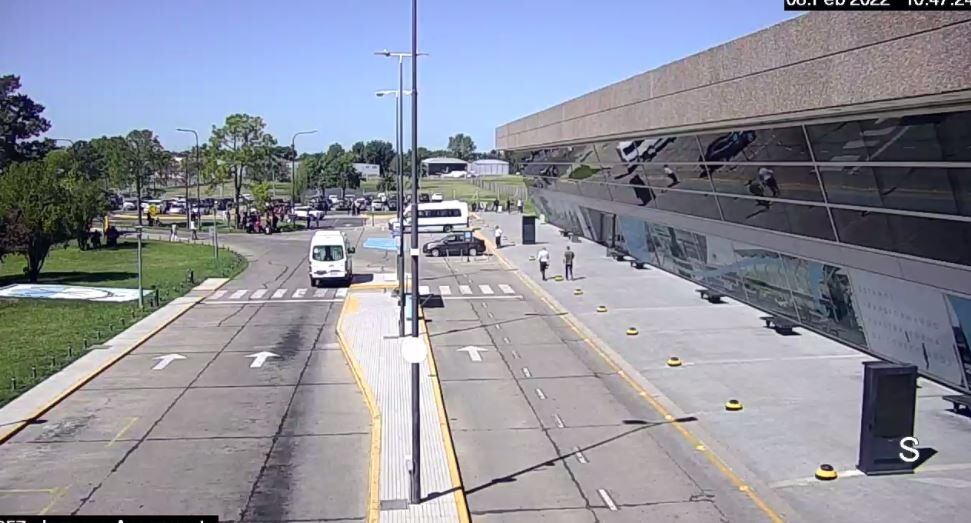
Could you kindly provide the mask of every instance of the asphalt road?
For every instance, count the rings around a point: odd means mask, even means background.
[[[226,299],[202,302],[46,414],[43,419],[0,446],[0,513],[101,514],[215,513],[225,520],[269,521],[304,520],[359,520],[365,517],[370,416],[338,345],[334,328],[341,305],[340,289],[310,289],[306,268],[307,243],[311,232],[269,236],[225,235],[223,241],[241,249],[250,259],[250,268],[223,288]],[[252,297],[262,288],[266,300]]]
[[[494,289],[493,295],[445,295],[440,308],[427,308],[429,331],[471,514],[476,521],[727,521],[761,521],[767,519],[747,498],[695,450],[678,438],[674,428],[649,407],[645,401],[516,277],[488,255],[475,261],[436,259],[425,264],[421,280],[434,291],[440,286]]]

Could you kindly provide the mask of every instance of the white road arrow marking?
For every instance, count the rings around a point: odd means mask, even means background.
[[[179,354],[173,354],[175,353],[152,358],[159,361],[151,370],[162,370],[166,368],[168,364],[175,360],[180,360],[187,359],[186,357]]]
[[[276,354],[271,352],[264,351],[245,356],[248,358],[254,358],[249,368],[260,368],[265,362],[268,358],[273,357],[280,357]]]
[[[488,351],[488,349],[474,346],[467,346],[457,350],[460,352],[465,352],[469,354],[471,361],[476,362],[481,362],[482,359],[479,353]]]

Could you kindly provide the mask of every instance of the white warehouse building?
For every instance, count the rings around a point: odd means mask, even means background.
[[[509,163],[503,160],[491,159],[480,159],[469,164],[469,174],[476,176],[505,175],[509,175]]]

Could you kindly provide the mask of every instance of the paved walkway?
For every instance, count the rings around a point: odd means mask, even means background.
[[[401,356],[402,340],[397,337],[397,306],[388,289],[373,288],[369,289],[352,289],[347,298],[338,328],[341,337],[368,387],[380,417],[380,448],[379,497],[381,521],[458,521],[465,511],[463,494],[454,488],[458,483],[453,454],[443,432],[444,419],[440,414],[437,379],[434,375],[434,362],[427,360],[421,364],[420,398],[421,402],[422,457],[421,470],[423,503],[408,506],[409,490],[409,475],[406,461],[411,455],[410,366]],[[428,345],[423,330],[422,341]]]
[[[12,401],[0,408],[0,443],[6,440],[92,378],[137,347],[200,301],[206,292],[217,288],[228,280],[222,279],[207,279],[187,295],[175,299],[103,344],[87,348],[88,352],[60,371],[46,379]]]
[[[482,234],[491,240],[495,223],[504,230],[504,246],[498,253],[520,274],[603,345],[616,354],[630,372],[654,391],[651,396],[699,419],[697,426],[714,440],[705,444],[718,448],[738,475],[756,481],[806,520],[903,521],[947,520],[971,510],[971,456],[966,445],[971,419],[950,413],[940,396],[952,392],[926,380],[919,380],[916,428],[921,447],[932,457],[911,476],[865,477],[856,470],[862,390],[862,363],[873,358],[806,329],[797,329],[798,336],[782,336],[765,327],[758,318],[766,313],[731,299],[717,306],[698,298],[696,284],[651,266],[638,270],[606,257],[606,248],[585,239],[573,244],[549,224],[537,224],[537,241],[551,251],[551,275],[562,274],[562,254],[568,244],[576,253],[575,282],[540,281],[537,263],[529,259],[541,245],[521,245],[520,215],[481,213]],[[841,474],[836,482],[819,482],[812,475],[821,463],[831,463]],[[737,398],[745,406],[741,412],[725,412],[724,402]],[[670,369],[664,364],[669,356],[679,356],[685,365]],[[630,326],[640,331],[635,337],[624,334]],[[597,305],[608,306],[608,313],[596,313]]]

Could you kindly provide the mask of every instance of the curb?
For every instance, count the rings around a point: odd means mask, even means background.
[[[536,294],[553,311],[561,313],[559,317],[641,397],[657,412],[672,425],[689,445],[703,453],[706,458],[736,488],[745,494],[768,519],[774,523],[780,523],[784,521],[783,517],[768,505],[749,483],[757,483],[760,491],[769,492],[774,506],[781,507],[788,515],[796,512],[766,485],[759,481],[745,482],[733,469],[742,470],[741,474],[751,479],[756,475],[740,464],[733,463],[734,467],[730,466],[722,456],[729,453],[702,429],[695,429],[693,433],[676,420],[683,417],[687,414],[649,382],[618,353],[607,344],[564,307],[547,291],[535,283],[519,269],[509,262],[490,239],[481,237],[495,257],[508,270],[515,272],[522,282]]]
[[[366,519],[368,523],[377,523],[380,519],[380,466],[381,432],[382,428],[381,415],[371,390],[356,359],[350,351],[343,329],[343,323],[345,312],[349,307],[356,307],[353,292],[348,292],[338,316],[336,331],[340,348],[354,376],[356,384],[364,397],[365,403],[371,417],[371,436],[368,481],[368,499],[366,507]]]

